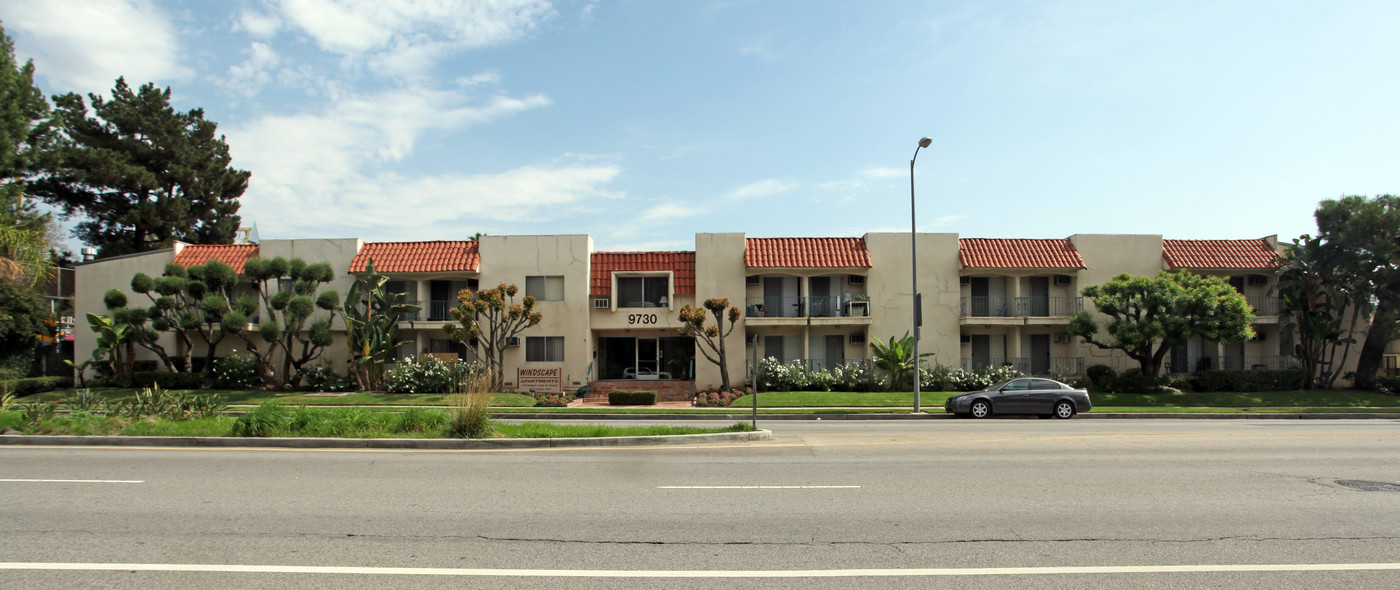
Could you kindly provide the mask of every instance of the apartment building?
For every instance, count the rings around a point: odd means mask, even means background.
[[[741,382],[753,358],[771,357],[817,369],[869,361],[871,339],[899,338],[912,331],[913,305],[912,271],[915,246],[922,303],[921,351],[934,353],[933,362],[970,369],[1011,364],[1026,373],[1076,375],[1095,363],[1124,369],[1135,365],[1117,352],[1100,350],[1068,335],[1069,317],[1093,306],[1078,294],[1083,286],[1103,283],[1116,274],[1151,275],[1167,268],[1227,277],[1256,310],[1256,340],[1226,345],[1197,338],[1172,350],[1167,370],[1183,374],[1209,368],[1278,368],[1289,365],[1287,333],[1281,330],[1277,301],[1269,296],[1278,245],[1274,237],[1249,240],[1174,240],[1155,235],[1076,235],[1060,239],[981,239],[946,233],[919,233],[915,244],[907,233],[870,233],[858,238],[751,238],[739,233],[701,233],[691,251],[643,252],[595,252],[589,235],[484,236],[474,241],[372,242],[355,239],[264,240],[257,244],[191,245],[86,263],[77,268],[77,314],[103,313],[102,294],[112,287],[129,291],[130,278],[139,271],[155,277],[170,261],[188,266],[217,258],[238,270],[251,257],[284,257],[331,264],[338,276],[327,288],[343,293],[370,265],[390,278],[389,288],[422,310],[400,317],[401,358],[429,354],[443,358],[475,359],[474,346],[450,340],[444,331],[459,291],[507,283],[536,298],[544,321],[524,331],[506,352],[507,384],[519,387],[527,374],[530,388],[632,388],[647,380],[647,387],[684,395],[720,384],[720,371],[680,332],[679,309],[718,296],[741,310],[739,322],[725,340],[731,381]],[[340,368],[349,356],[341,337],[326,352],[327,361]],[[88,358],[95,344],[92,332],[77,331],[77,358]],[[228,338],[223,355],[238,347]]]

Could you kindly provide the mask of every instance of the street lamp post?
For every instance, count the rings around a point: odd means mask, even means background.
[[[918,290],[918,279],[917,230],[915,212],[914,166],[920,148],[928,148],[933,140],[929,137],[923,137],[919,142],[910,163],[911,213],[911,246],[913,301],[913,335],[914,391],[913,412],[918,414],[921,410],[920,405],[920,388],[921,384],[920,367],[920,354],[919,350],[921,318],[921,299]]]

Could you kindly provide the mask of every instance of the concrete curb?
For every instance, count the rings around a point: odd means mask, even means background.
[[[1400,412],[1380,413],[1143,413],[1090,413],[1076,414],[1075,419],[1348,419],[1383,419],[1400,420]],[[501,419],[526,420],[534,419],[547,420],[667,420],[675,421],[700,420],[750,421],[753,417],[752,413],[717,414],[625,414],[507,413],[498,413],[491,417]],[[766,414],[759,411],[758,420],[933,420],[958,419],[955,415],[943,413],[865,414],[861,413],[845,414]],[[1035,419],[1035,416],[1006,416],[993,419]]]
[[[0,435],[0,445],[157,447],[249,448],[330,449],[432,449],[449,450],[648,446],[772,440],[772,432],[767,429],[751,432],[658,436],[537,439],[387,439],[292,438],[192,437],[25,435]]]

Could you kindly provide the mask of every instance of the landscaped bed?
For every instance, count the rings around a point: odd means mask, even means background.
[[[364,408],[328,408],[261,406],[256,410],[239,417],[225,415],[199,418],[179,419],[151,416],[133,418],[123,415],[95,413],[80,410],[53,414],[16,411],[0,412],[0,430],[20,434],[112,436],[226,437],[238,436],[343,438],[448,438],[449,410],[429,408],[410,408],[400,412],[375,411]],[[540,423],[507,424],[496,422],[491,425],[489,438],[578,438],[701,434],[751,431],[750,425],[742,423],[723,428],[703,428],[660,426],[613,427],[595,424],[574,424],[564,425]]]

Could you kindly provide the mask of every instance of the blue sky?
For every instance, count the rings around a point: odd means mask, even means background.
[[[1076,233],[1150,233],[1176,238],[1291,238],[1314,229],[1310,214],[1319,200],[1347,194],[1400,193],[1400,75],[1400,3],[1389,1],[1036,2],[431,0],[253,0],[222,2],[122,0],[0,0],[0,15],[21,59],[33,57],[44,92],[109,92],[116,75],[172,87],[178,109],[201,107],[228,137],[237,166],[253,172],[240,214],[266,238],[360,237],[370,241],[463,239],[478,231],[493,234],[589,233],[600,250],[692,249],[694,232],[739,231],[754,236],[858,236],[868,231],[909,231],[909,160],[921,136],[935,140],[917,161],[919,229],[980,237],[1063,237]]]

